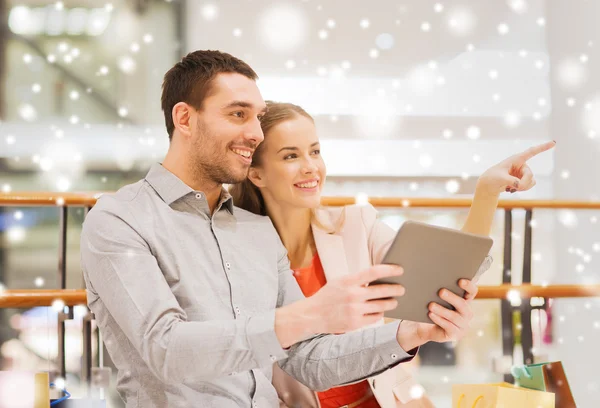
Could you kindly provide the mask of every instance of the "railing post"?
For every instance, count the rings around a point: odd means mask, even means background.
[[[83,344],[82,369],[82,380],[86,385],[86,389],[88,396],[92,397],[92,374],[93,360],[92,362],[93,350],[92,343],[93,339],[92,322],[94,319],[93,313],[88,309],[86,314],[83,318],[82,325],[83,334],[82,338]],[[90,206],[85,206],[83,215],[84,221],[91,208]],[[85,290],[85,282],[82,274],[82,286]]]
[[[523,350],[524,364],[533,364],[533,339],[531,317],[532,312],[531,299],[524,299],[521,304],[521,322],[522,326],[521,335],[521,342]],[[532,218],[532,209],[526,209],[525,226],[525,232],[524,245],[522,283],[525,284],[531,283],[532,245],[532,228],[531,224]]]
[[[81,375],[82,383],[85,383],[87,393],[91,398],[92,370],[92,355],[93,351],[92,344],[92,321],[94,317],[93,313],[88,310],[82,321],[82,326],[83,334],[82,338],[83,344],[82,367],[82,371]]]
[[[88,206],[85,206],[83,212],[83,219],[84,221],[92,207]],[[83,274],[81,274],[81,286],[84,290],[86,287],[85,280]]]
[[[506,298],[501,300],[502,341],[503,355],[508,356],[512,359],[514,348],[514,336],[513,327],[512,306]],[[505,284],[511,284],[512,252],[512,209],[506,209],[504,223],[504,244],[503,269],[502,282]],[[514,380],[511,374],[504,374],[504,381],[512,383]]]
[[[58,283],[61,289],[66,289],[66,264],[67,226],[68,206],[64,204],[59,207],[59,243],[58,266]],[[65,328],[65,321],[72,317],[72,308],[68,307],[68,312],[62,311],[58,313],[58,348],[57,361],[59,372],[59,376],[66,379],[66,367]]]
[[[66,258],[67,236],[68,207],[67,205],[63,205],[59,207],[59,243],[58,266],[58,284],[61,289],[66,289]]]
[[[66,336],[65,325],[65,320],[73,320],[73,307],[65,306],[63,310],[59,311],[57,315],[58,321],[58,352],[57,359],[58,363],[59,377],[66,379],[66,344],[65,340]]]

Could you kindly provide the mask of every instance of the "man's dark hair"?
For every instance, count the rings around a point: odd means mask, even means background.
[[[171,141],[174,130],[174,124],[172,114],[173,107],[180,102],[186,102],[200,111],[204,100],[210,93],[212,80],[220,73],[237,73],[256,81],[258,76],[250,66],[243,61],[229,54],[218,51],[204,50],[198,50],[187,55],[165,74],[162,87],[161,106],[164,113],[167,131]]]

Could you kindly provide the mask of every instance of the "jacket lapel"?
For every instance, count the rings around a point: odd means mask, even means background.
[[[326,278],[328,280],[347,275],[349,272],[343,237],[336,233],[330,233],[324,230],[313,222],[312,230],[315,241],[316,248],[323,267]],[[325,211],[320,212],[319,222],[328,228],[327,222],[331,222],[328,213]]]

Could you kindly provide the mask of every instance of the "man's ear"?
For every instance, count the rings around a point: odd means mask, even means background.
[[[248,179],[258,188],[265,187],[266,183],[263,177],[262,171],[258,168],[254,167],[250,167],[248,175]]]
[[[184,102],[180,102],[173,106],[172,113],[172,117],[175,129],[182,135],[187,138],[192,134],[192,118],[191,120],[192,107]]]

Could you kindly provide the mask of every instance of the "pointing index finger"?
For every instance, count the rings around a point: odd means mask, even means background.
[[[549,150],[556,146],[556,141],[551,141],[531,147],[519,154],[519,157],[525,162],[529,160],[537,155],[541,153]]]

